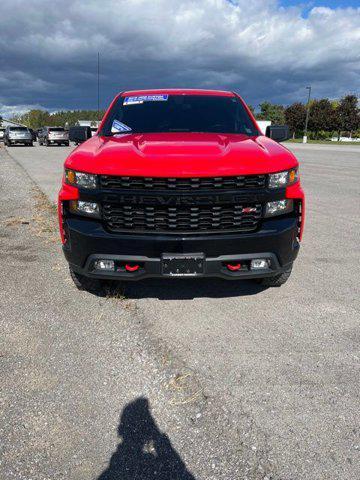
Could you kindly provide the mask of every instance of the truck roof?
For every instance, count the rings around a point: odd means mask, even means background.
[[[234,93],[230,91],[217,90],[197,89],[152,89],[148,90],[132,90],[123,92],[119,95],[123,96],[128,96],[132,95],[136,96],[145,95],[156,95],[160,94],[179,95],[195,95],[218,96],[234,96]]]

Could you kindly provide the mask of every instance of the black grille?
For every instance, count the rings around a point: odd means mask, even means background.
[[[114,232],[123,231],[186,232],[213,231],[252,231],[256,229],[259,223],[261,216],[261,204],[232,205],[212,206],[178,206],[174,207],[154,206],[132,206],[104,203],[102,206],[102,213],[105,224],[109,230]]]
[[[239,176],[225,177],[174,178],[144,177],[129,177],[100,175],[100,188],[107,189],[115,189],[164,190],[217,190],[248,189],[255,188],[253,189],[265,188],[266,184],[266,175],[260,175]]]

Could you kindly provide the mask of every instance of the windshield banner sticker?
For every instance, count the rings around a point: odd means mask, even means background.
[[[130,127],[123,123],[117,120],[114,120],[112,125],[111,130],[112,133],[123,132],[129,132],[133,130]]]
[[[123,104],[124,105],[128,105],[141,104],[145,102],[151,102],[166,101],[168,100],[168,96],[167,94],[165,95],[145,95],[141,96],[125,97]]]

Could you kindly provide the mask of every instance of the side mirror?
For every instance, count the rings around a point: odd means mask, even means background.
[[[76,143],[81,143],[91,138],[91,128],[88,126],[73,126],[75,127],[70,127],[69,132],[69,140],[72,141]]]
[[[266,126],[266,136],[272,139],[277,142],[282,142],[289,139],[291,137],[290,134],[289,128],[287,125],[281,126],[283,125],[274,125],[270,126]]]

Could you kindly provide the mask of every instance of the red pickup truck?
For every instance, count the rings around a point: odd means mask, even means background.
[[[300,186],[298,163],[293,154],[278,143],[288,138],[288,128],[283,126],[268,127],[266,137],[262,134],[251,112],[238,94],[229,91],[172,89],[121,92],[114,100],[107,111],[96,135],[92,137],[88,129],[70,131],[70,140],[81,143],[66,159],[62,187],[59,193],[58,213],[63,250],[70,267],[70,273],[78,288],[94,291],[102,287],[104,280],[138,280],[150,277],[218,277],[231,280],[254,279],[266,286],[279,286],[287,280],[298,252],[304,226],[304,194]]]

